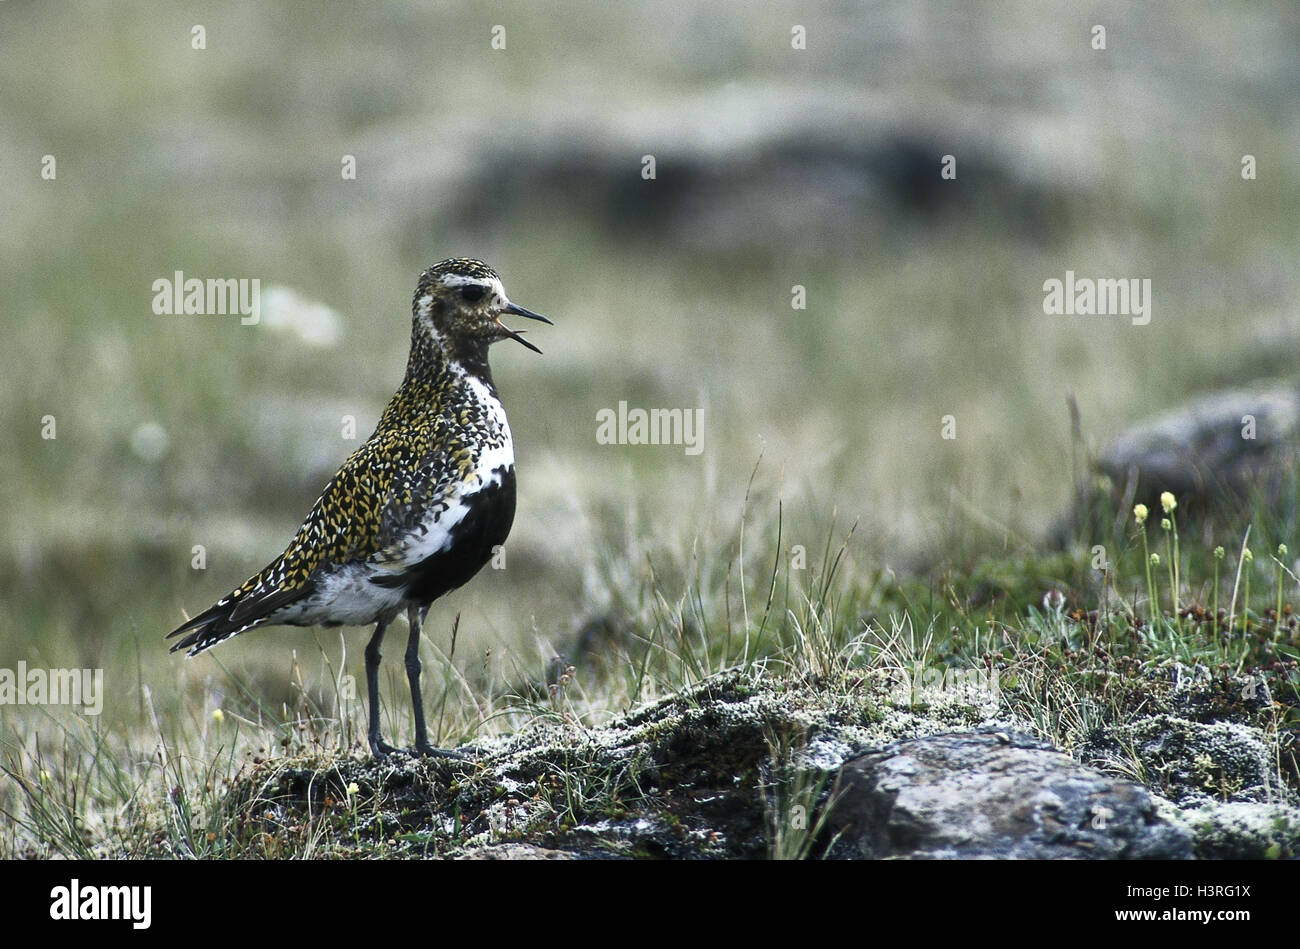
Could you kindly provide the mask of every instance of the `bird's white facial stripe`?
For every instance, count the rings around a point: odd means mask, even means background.
[[[441,335],[435,325],[431,315],[433,297],[429,294],[425,294],[417,299],[417,319],[434,339],[441,339]]]
[[[502,308],[509,304],[503,285],[499,278],[493,277],[488,278],[451,274],[443,277],[441,281],[443,286],[449,289],[453,289],[469,285],[485,287],[488,296],[496,308]]]
[[[439,279],[442,285],[448,288],[455,288],[472,284],[479,285],[487,282],[486,278],[476,277],[457,274],[446,274]]]

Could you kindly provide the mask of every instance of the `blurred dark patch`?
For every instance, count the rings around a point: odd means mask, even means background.
[[[593,220],[617,240],[672,244],[710,253],[778,252],[787,246],[835,248],[834,241],[853,246],[901,228],[937,229],[970,219],[1032,242],[1056,241],[1071,232],[1076,199],[1055,183],[1032,180],[1007,159],[974,146],[960,146],[902,132],[886,140],[856,143],[849,134],[792,137],[760,142],[739,141],[708,151],[665,151],[658,159],[654,181],[640,177],[640,156],[583,142],[548,152],[500,151],[484,161],[458,191],[449,215],[458,227],[484,235],[502,233],[524,219],[559,214]],[[945,181],[940,175],[942,155],[957,155],[957,178]]]
[[[631,617],[609,613],[590,617],[582,623],[573,638],[573,645],[569,652],[581,659],[584,665],[593,665],[604,668],[621,662],[643,638],[639,635],[637,625]]]
[[[646,648],[635,621],[630,617],[603,612],[582,621],[575,633],[567,639],[562,652],[551,656],[533,673],[527,671],[511,677],[507,691],[532,702],[543,703],[556,698],[558,690],[565,690],[573,677],[581,677],[586,681],[606,680],[626,672],[629,655],[640,655],[636,647]]]

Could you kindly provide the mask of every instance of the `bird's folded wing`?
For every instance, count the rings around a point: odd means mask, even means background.
[[[444,446],[429,451],[411,473],[394,478],[380,512],[378,540],[380,549],[368,559],[378,569],[400,572],[410,568],[446,545],[451,529],[464,517],[464,505],[457,492],[457,471],[452,454]]]

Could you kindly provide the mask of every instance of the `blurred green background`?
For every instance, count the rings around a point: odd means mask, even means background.
[[[420,269],[445,256],[481,256],[500,272],[513,299],[556,320],[531,332],[544,357],[509,344],[494,349],[494,371],[516,434],[521,498],[505,571],[489,571],[433,609],[428,632],[438,642],[461,610],[458,661],[537,667],[553,652],[571,654],[581,630],[607,607],[602,564],[621,558],[634,569],[647,537],[689,552],[731,535],[756,462],[761,491],[785,499],[787,544],[821,545],[829,524],[857,521],[852,563],[917,570],[950,552],[1032,545],[1070,498],[1070,434],[1065,398],[1072,390],[1094,441],[1194,393],[1246,378],[1293,373],[1299,341],[1300,21],[1294,3],[829,3],[161,4],[64,5],[8,1],[0,6],[0,277],[6,314],[0,369],[7,448],[1,461],[0,666],[105,667],[109,720],[136,720],[142,685],[173,699],[217,673],[214,659],[167,656],[163,635],[277,555],[353,442],[340,437],[346,414],[368,435],[404,370],[413,286]],[[1152,321],[1043,315],[1043,281],[1069,271],[1096,277],[1150,277],[1154,290]],[[234,316],[154,316],[152,282],[179,269],[188,276],[260,279],[265,321],[247,328]],[[597,445],[596,412],[620,403],[649,408],[704,408],[705,448]],[[219,660],[270,695],[285,691],[294,650],[338,649],[338,634],[272,627],[221,647]],[[364,633],[348,631],[348,664],[356,675]],[[1241,180],[1242,155],[1257,156],[1259,180]],[[957,180],[939,179],[942,155],[956,156]],[[1107,49],[1091,48],[1092,25],[1107,27]],[[207,569],[191,569],[193,545],[207,548]],[[41,179],[42,156],[56,157],[56,180]],[[946,414],[956,416],[957,439],[939,437]],[[807,309],[792,309],[792,286],[806,287]],[[356,180],[341,177],[343,155],[356,156]],[[642,179],[642,156],[655,155],[656,179]],[[806,27],[807,49],[792,49],[793,26]],[[206,50],[191,48],[194,25],[205,27]],[[42,439],[44,416],[56,417],[57,438]]]

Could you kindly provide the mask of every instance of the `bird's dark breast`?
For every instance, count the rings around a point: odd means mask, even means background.
[[[505,542],[512,525],[516,504],[516,481],[513,466],[504,471],[499,482],[491,484],[472,495],[466,515],[450,532],[450,542],[444,548],[397,575],[371,581],[384,586],[405,587],[408,600],[428,603],[466,583],[492,558],[495,548]]]

